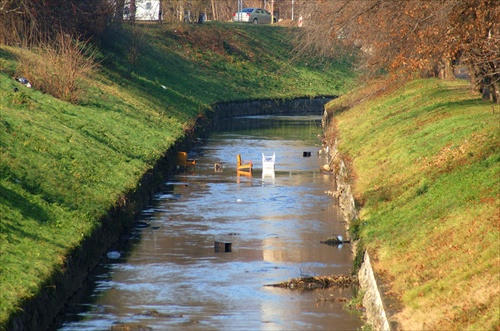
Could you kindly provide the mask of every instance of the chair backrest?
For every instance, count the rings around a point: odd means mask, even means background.
[[[267,156],[262,153],[262,162],[265,163],[270,163],[274,164],[275,162],[275,154],[274,152],[272,156]]]
[[[240,166],[241,166],[242,160],[241,159],[241,155],[239,154],[237,154],[237,165]]]

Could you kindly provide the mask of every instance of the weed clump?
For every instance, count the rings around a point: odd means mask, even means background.
[[[41,39],[33,50],[38,56],[33,56],[23,53],[19,57],[19,62],[18,75],[28,77],[33,86],[42,92],[47,93],[59,99],[76,104],[80,100],[84,87],[85,78],[91,74],[97,65],[94,59],[96,54],[91,50],[89,42],[79,40],[77,36],[60,33],[54,38]]]

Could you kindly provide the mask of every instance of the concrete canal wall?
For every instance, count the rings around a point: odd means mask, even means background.
[[[325,97],[307,98],[300,98],[285,100],[278,99],[274,100],[260,100],[241,102],[220,103],[213,106],[213,114],[209,114],[207,115],[215,120],[243,116],[272,115],[299,115],[313,113],[322,114],[326,103],[337,97],[333,96],[323,96]]]
[[[344,219],[348,229],[358,218],[358,214],[355,201],[351,187],[351,179],[350,170],[338,149],[338,141],[334,133],[333,115],[325,111],[323,117],[322,122],[325,138],[329,145],[330,154],[329,156],[330,162],[329,166],[334,172],[336,180],[336,190],[334,195],[338,200]],[[359,251],[355,240],[352,244],[353,253],[358,255],[354,259],[361,259],[362,263],[358,273],[358,278],[361,288],[364,293],[363,304],[366,310],[365,314],[368,323],[376,330],[390,331],[391,328],[386,311],[385,305],[371,262],[368,251]]]

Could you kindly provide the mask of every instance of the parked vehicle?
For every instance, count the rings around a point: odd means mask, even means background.
[[[271,13],[264,9],[260,8],[245,8],[240,11],[233,14],[232,21],[235,22],[242,22],[258,24],[271,24]],[[276,22],[276,18],[273,16],[273,22]]]

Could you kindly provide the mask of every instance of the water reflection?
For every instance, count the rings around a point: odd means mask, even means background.
[[[350,247],[338,248],[319,243],[334,234],[343,234],[345,226],[338,220],[339,212],[324,192],[333,186],[332,177],[321,173],[318,169],[326,160],[316,154],[321,144],[316,136],[320,131],[319,116],[301,117],[263,117],[235,119],[229,125],[233,131],[224,131],[212,134],[208,140],[190,153],[189,158],[196,158],[196,166],[178,174],[156,195],[154,204],[142,212],[142,225],[131,237],[141,236],[119,259],[108,260],[102,265],[105,271],[96,277],[96,287],[88,300],[76,306],[87,308],[81,313],[66,316],[67,320],[60,330],[106,330],[119,323],[139,323],[158,330],[353,330],[361,325],[359,318],[343,310],[341,302],[329,299],[350,296],[350,291],[333,289],[302,292],[264,286],[304,275],[348,274],[351,267]],[[253,161],[255,170],[242,174],[236,170],[236,154]],[[272,176],[262,168],[262,155],[274,154],[276,158]],[[214,242],[231,243],[231,252],[216,252]],[[303,157],[303,151],[312,151],[311,157]]]

